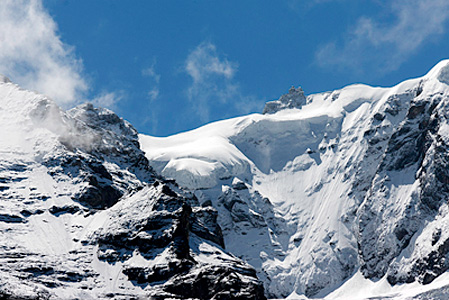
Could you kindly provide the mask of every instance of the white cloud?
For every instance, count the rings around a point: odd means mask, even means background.
[[[449,1],[445,0],[393,0],[388,7],[388,12],[383,15],[391,14],[395,19],[391,22],[383,22],[379,19],[361,17],[343,40],[339,42],[330,42],[319,49],[316,54],[317,63],[325,67],[329,66],[348,67],[354,70],[363,71],[364,68],[375,69],[386,72],[396,69],[421,47],[432,38],[442,35],[445,31],[445,26],[449,18]]]
[[[220,57],[215,46],[208,42],[203,42],[194,49],[188,56],[185,62],[184,71],[192,78],[192,83],[186,92],[189,99],[194,106],[193,108],[200,118],[202,122],[206,122],[210,121],[210,110],[213,105],[226,104],[233,98],[236,102],[232,103],[238,108],[238,102],[244,98],[241,94],[239,84],[233,81],[233,77],[236,72],[238,67],[237,63],[228,61],[225,57]]]
[[[191,76],[195,83],[199,83],[209,81],[211,76],[222,76],[228,79],[232,78],[237,68],[237,64],[235,63],[229,62],[226,58],[220,59],[217,52],[215,45],[207,42],[203,42],[193,51],[188,56],[185,67],[186,72]]]
[[[112,109],[113,110],[117,108],[117,106],[118,102],[122,100],[125,96],[125,94],[123,91],[113,92],[108,92],[104,91],[92,100],[92,103],[96,106]]]
[[[75,58],[72,48],[62,42],[57,33],[57,25],[44,8],[41,0],[2,0],[0,7],[0,72],[7,76],[14,82],[25,88],[35,90],[51,97],[60,104],[67,106],[79,101],[88,88],[86,81],[82,76],[82,62]]]

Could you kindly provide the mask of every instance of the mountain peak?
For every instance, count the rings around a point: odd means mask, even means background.
[[[126,136],[136,140],[137,136],[137,131],[130,123],[116,115],[114,112],[108,109],[99,107],[95,107],[92,103],[86,103],[78,106],[68,111],[68,114],[74,118],[82,121],[92,127],[97,128],[101,128],[110,130],[114,132],[120,136]]]
[[[0,75],[0,83],[11,83],[11,80],[7,77],[1,74]]]
[[[306,98],[303,89],[300,87],[296,88],[292,86],[287,94],[282,95],[278,100],[267,102],[263,111],[263,114],[272,114],[284,109],[301,108],[306,102]]]

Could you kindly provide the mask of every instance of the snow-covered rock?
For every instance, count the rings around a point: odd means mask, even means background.
[[[336,91],[304,96],[301,89],[293,89],[278,100],[267,103],[263,115],[257,114],[216,122],[188,132],[165,138],[156,138],[143,135],[139,138],[150,164],[159,172],[193,190],[200,202],[215,208],[228,250],[253,265],[264,282],[267,295],[274,298],[323,296],[349,298],[352,294],[351,281],[361,290],[373,286],[372,296],[394,294],[396,283],[408,283],[415,287],[415,295],[427,289],[448,270],[449,246],[447,231],[449,148],[448,112],[449,90],[448,79],[449,61],[441,61],[424,77],[406,81],[388,89],[357,84]]]
[[[0,87],[0,299],[187,299],[265,299],[263,288],[253,267],[226,251],[221,230],[217,223],[217,211],[211,207],[201,207],[195,196],[178,188],[176,183],[166,181],[154,172],[140,147],[137,132],[130,124],[108,110],[85,104],[66,112],[45,96],[24,90],[4,80]]]

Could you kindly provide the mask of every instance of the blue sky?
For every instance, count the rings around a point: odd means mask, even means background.
[[[336,89],[352,83],[360,82],[373,85],[390,86],[409,78],[423,75],[440,60],[449,57],[449,2],[445,0],[313,0],[181,1],[39,0],[4,0],[0,8],[0,72],[24,87],[47,94],[65,108],[87,101],[110,108],[129,121],[142,133],[164,136],[191,129],[212,121],[254,112],[261,112],[266,101],[276,99],[293,85],[302,86],[306,94]]]

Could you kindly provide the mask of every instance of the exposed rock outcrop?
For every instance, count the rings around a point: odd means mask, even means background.
[[[304,96],[304,92],[301,87],[296,88],[292,86],[287,94],[282,95],[278,100],[267,102],[263,110],[263,114],[272,114],[284,109],[301,108],[306,102],[306,97]]]

